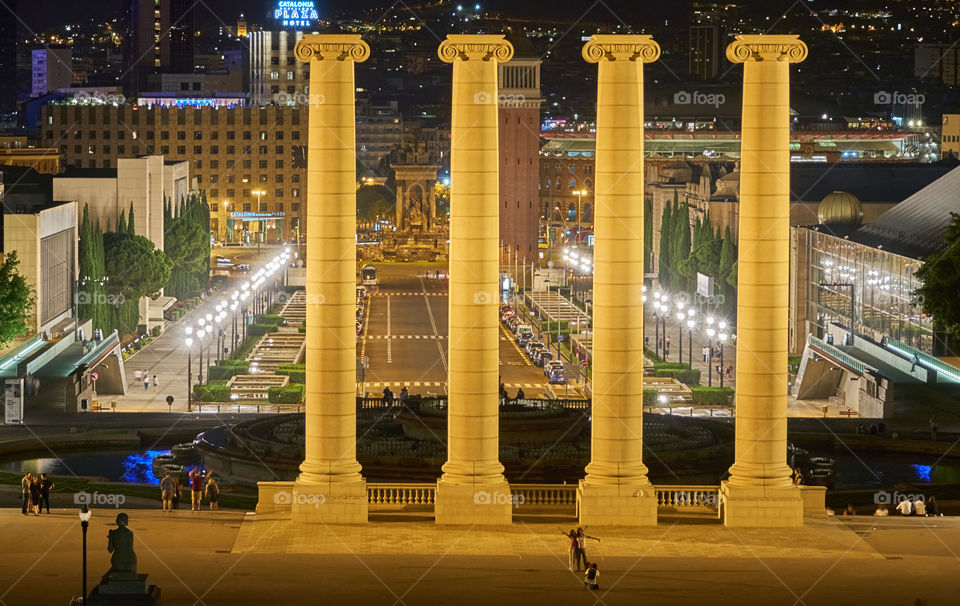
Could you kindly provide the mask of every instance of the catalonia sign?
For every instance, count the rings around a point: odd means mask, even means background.
[[[319,19],[314,0],[279,0],[276,4],[273,14],[275,20],[279,21],[283,27],[310,27]]]

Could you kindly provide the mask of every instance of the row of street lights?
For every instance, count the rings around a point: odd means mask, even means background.
[[[218,365],[227,351],[224,323],[228,313],[232,314],[232,323],[230,353],[234,353],[239,341],[246,341],[248,318],[248,305],[253,305],[253,315],[263,315],[268,302],[272,302],[277,280],[282,277],[282,269],[289,262],[290,256],[289,248],[285,248],[283,253],[276,256],[262,268],[255,273],[227,298],[217,302],[214,313],[209,312],[197,319],[197,326],[187,325],[184,329],[188,363],[187,411],[192,413],[192,347],[195,336],[199,347],[198,384],[204,384],[203,373],[204,346],[206,345],[208,365],[211,361],[209,350],[212,335],[216,334],[216,360]],[[260,289],[269,278],[274,280],[268,293],[262,293]],[[238,336],[237,315],[238,308],[242,313],[241,334]],[[208,371],[207,384],[210,379]]]
[[[693,343],[692,334],[697,325],[696,316],[696,311],[692,306],[687,307],[684,301],[679,299],[672,303],[668,295],[659,291],[654,294],[656,355],[666,360],[669,352],[667,345],[667,321],[671,316],[671,309],[676,308],[675,316],[678,322],[678,361],[682,363],[683,353],[683,329],[686,325],[688,336],[688,365],[692,368]],[[708,386],[712,386],[714,343],[714,336],[719,349],[720,361],[719,382],[723,388],[724,371],[723,350],[725,341],[729,337],[727,321],[721,320],[717,321],[713,316],[708,316],[705,320],[706,327],[705,332],[708,337]],[[663,341],[660,337],[660,324],[662,320],[663,326]],[[643,301],[647,300],[644,294]]]

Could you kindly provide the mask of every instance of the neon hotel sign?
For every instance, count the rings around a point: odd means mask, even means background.
[[[274,10],[274,19],[281,22],[282,27],[309,27],[319,19],[314,0],[279,0]]]

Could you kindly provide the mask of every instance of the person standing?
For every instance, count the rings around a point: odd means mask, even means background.
[[[209,477],[206,484],[205,495],[209,503],[209,507],[212,512],[218,510],[218,501],[220,494],[220,489],[215,480],[211,477]]]
[[[150,379],[149,375],[146,370],[144,370],[143,374],[143,378],[144,390],[149,391]]]
[[[576,532],[577,544],[577,551],[576,555],[577,561],[577,567],[579,570],[579,564],[582,560],[585,571],[589,565],[587,560],[586,549],[586,539],[591,539],[599,541],[601,539],[587,535],[586,535],[583,528],[578,528]]]
[[[158,376],[154,373],[152,381],[153,379],[154,392],[158,392],[159,387],[159,383]]]
[[[403,386],[399,395],[400,404],[405,405],[409,396],[408,390],[406,386]]]
[[[708,362],[709,351],[709,347],[705,345],[702,349],[702,354],[703,362],[706,363]]]
[[[189,479],[191,490],[191,497],[192,510],[199,511],[202,500],[204,485],[204,479],[203,475],[199,469],[195,468],[189,473]]]
[[[160,482],[162,501],[162,511],[172,511],[173,507],[172,505],[175,494],[176,487],[176,483],[174,479],[169,473],[165,473]]]
[[[32,475],[30,472],[26,472],[21,481],[22,505],[22,514],[26,516],[30,501],[30,487]]]
[[[50,504],[49,502],[51,490],[56,486],[48,477],[46,473],[42,473],[40,479],[40,486],[41,494],[40,509],[41,511],[45,505],[47,514],[50,514]]]
[[[30,509],[35,516],[40,516],[39,512],[41,497],[41,491],[39,478],[36,476],[32,476],[30,486]]]

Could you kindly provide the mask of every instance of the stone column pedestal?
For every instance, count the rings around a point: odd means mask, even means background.
[[[794,35],[740,35],[726,48],[729,61],[744,64],[739,231],[735,459],[728,481],[722,485],[724,521],[730,527],[774,527],[803,525],[803,502],[800,489],[792,484],[786,459],[787,435],[787,374],[789,266],[789,190],[790,168],[789,139],[789,65],[806,59],[807,46]]]
[[[438,48],[440,60],[453,64],[451,139],[451,182],[448,413],[448,458],[438,483],[435,508],[436,522],[446,524],[510,524],[512,517],[510,494],[499,459],[499,323],[498,319],[499,167],[498,138],[498,63],[512,58],[513,48],[501,35],[450,35]]]
[[[594,35],[583,49],[584,60],[598,64],[597,123],[595,178],[594,246],[593,383],[591,458],[577,492],[580,525],[654,525],[658,522],[656,497],[643,462],[643,328],[642,293],[644,273],[643,211],[644,169],[643,64],[657,60],[661,48],[647,35]]]

